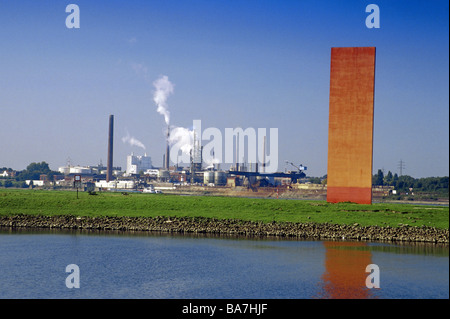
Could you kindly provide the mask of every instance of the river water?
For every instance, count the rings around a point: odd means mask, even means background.
[[[167,235],[141,232],[129,233],[38,231],[13,231],[5,229],[0,231],[0,299],[20,298],[103,298],[138,299],[142,298],[173,299],[279,299],[352,298],[384,298],[388,299],[409,298],[449,298],[449,246],[426,244],[367,243],[339,241],[314,241],[173,235]],[[367,265],[377,265],[378,271],[366,270]],[[69,265],[76,265],[77,269],[65,269]],[[79,283],[79,288],[73,287],[73,283]]]

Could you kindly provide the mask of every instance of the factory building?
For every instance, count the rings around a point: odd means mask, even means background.
[[[144,156],[134,155],[134,153],[131,153],[133,154],[127,156],[127,163],[126,174],[129,176],[133,174],[140,174],[138,173],[142,171],[144,172],[148,170],[153,168],[152,164],[151,157],[146,155],[146,152]]]
[[[85,175],[89,175],[93,174],[93,171],[91,167],[73,166],[66,166],[62,167],[59,167],[58,170],[61,173],[65,175],[76,174]]]
[[[84,175],[82,176],[106,175],[107,171],[105,167],[100,164],[101,165],[93,166],[72,166],[70,165],[66,166],[62,166],[58,168],[58,171],[62,174],[66,176],[71,175]],[[113,167],[112,170],[112,174],[115,175],[120,175],[121,173],[122,168],[120,167]]]
[[[136,187],[136,183],[134,181],[130,180],[116,180],[107,182],[106,180],[101,180],[97,182],[95,182],[95,187],[105,189],[133,189]]]

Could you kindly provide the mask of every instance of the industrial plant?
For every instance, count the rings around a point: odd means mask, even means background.
[[[257,192],[264,193],[270,192],[278,194],[287,188],[300,187],[301,182],[305,186],[307,167],[287,162],[293,169],[288,171],[271,173],[265,172],[265,163],[261,163],[261,170],[258,164],[238,163],[236,158],[236,162],[231,164],[228,170],[220,169],[219,164],[203,163],[203,148],[195,138],[189,153],[190,161],[189,166],[170,165],[170,158],[169,129],[167,129],[166,143],[163,158],[162,168],[153,166],[151,157],[146,153],[139,155],[132,153],[127,156],[125,171],[120,167],[113,167],[114,143],[114,115],[110,115],[107,148],[107,167],[100,164],[96,166],[75,166],[69,164],[59,168],[60,175],[59,180],[54,182],[60,186],[73,187],[74,176],[81,176],[81,188],[90,191],[149,192],[180,193],[215,193],[224,194],[228,191],[235,191],[250,192],[257,197]]]

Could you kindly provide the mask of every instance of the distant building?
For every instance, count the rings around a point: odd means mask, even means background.
[[[42,180],[26,180],[26,185],[28,185],[32,184],[34,186],[44,186],[45,184],[46,183]]]
[[[159,170],[157,169],[148,169],[143,173],[146,175],[150,177],[155,177],[155,178],[159,176]]]
[[[66,176],[71,175],[81,175],[85,176],[98,175],[105,175],[106,173],[106,168],[101,165],[97,165],[99,166],[63,166],[58,168],[58,171],[62,174]],[[121,169],[121,167],[113,167],[112,169],[113,175],[120,175]]]
[[[15,172],[13,171],[8,170],[4,170],[3,173],[0,174],[0,177],[13,177],[15,176]]]
[[[138,174],[142,171],[146,171],[153,168],[151,160],[151,156],[150,158],[146,153],[144,156],[139,156],[135,155],[132,153],[133,154],[127,156],[127,164],[126,173],[127,175]]]
[[[59,167],[58,170],[61,173],[65,175],[75,174],[90,175],[92,174],[92,170],[90,167],[74,166],[66,166],[64,167]]]
[[[119,180],[111,181],[107,182],[106,180],[100,180],[102,181],[95,182],[95,187],[99,188],[114,189],[133,189],[136,187],[136,183],[134,181],[130,180]]]

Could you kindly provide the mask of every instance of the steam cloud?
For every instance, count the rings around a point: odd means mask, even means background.
[[[170,153],[170,157],[179,159],[185,163],[189,163],[189,156],[193,147],[194,139],[194,131],[187,128],[181,127],[170,126],[170,113],[168,109],[167,98],[174,93],[174,85],[169,81],[168,76],[163,75],[152,83],[155,89],[153,99],[157,106],[157,112],[163,116],[166,124],[170,132],[168,138],[168,143],[172,146]],[[181,151],[181,157],[179,157],[178,151]]]
[[[180,150],[185,154],[190,154],[191,149],[192,149],[194,138],[194,131],[183,127],[175,127],[170,130],[169,143],[172,145],[176,144],[177,145],[179,150]]]
[[[135,138],[133,137],[127,132],[127,135],[123,137],[122,138],[123,143],[127,143],[133,146],[137,146],[144,149],[144,150],[146,149],[144,144]]]
[[[167,76],[163,76],[153,82],[155,89],[153,99],[157,106],[157,112],[164,116],[165,122],[168,126],[170,121],[170,113],[168,109],[167,100],[168,96],[173,93],[174,89],[173,84],[169,80]]]
[[[216,158],[203,158],[204,163],[208,166],[205,167],[205,169],[214,168],[215,163],[216,164],[220,164],[221,163],[220,159]]]

